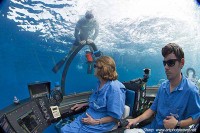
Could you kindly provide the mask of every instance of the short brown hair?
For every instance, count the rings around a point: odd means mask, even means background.
[[[175,43],[170,43],[166,45],[162,48],[162,53],[163,57],[165,57],[170,54],[173,53],[174,53],[177,58],[179,61],[183,58],[184,58],[184,53],[181,47]]]
[[[116,80],[118,77],[118,75],[116,71],[116,66],[115,62],[111,57],[107,56],[102,56],[96,60],[96,65],[97,63],[100,68],[101,66],[101,69],[98,69],[97,74],[97,76],[101,77],[103,80]]]

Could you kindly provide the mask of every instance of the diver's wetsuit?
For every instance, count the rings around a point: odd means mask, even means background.
[[[77,22],[74,35],[76,39],[73,45],[78,46],[80,41],[89,39],[94,40],[95,40],[98,35],[99,31],[99,25],[97,21],[95,20],[97,19],[91,18],[93,19],[89,20],[84,17],[82,18]]]
[[[94,48],[96,49],[91,48],[91,46],[89,46],[91,52],[97,51],[97,49],[95,45],[94,42],[90,42],[90,44],[89,42],[88,39],[95,40],[98,35],[99,31],[99,25],[95,18],[88,19],[85,17],[82,18],[77,22],[74,35],[76,39],[74,43],[73,44],[73,45],[68,54],[53,67],[52,71],[56,73],[63,65],[66,61],[77,48],[80,44],[80,41],[84,41],[82,40],[88,41],[88,42],[85,43],[87,43],[91,45],[93,45],[95,46]]]

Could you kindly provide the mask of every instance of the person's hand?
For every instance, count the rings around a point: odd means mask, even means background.
[[[175,128],[177,123],[178,123],[178,122],[177,118],[176,120],[174,116],[167,116],[163,121],[164,127],[167,129],[174,129]]]
[[[80,109],[84,106],[86,105],[84,104],[75,104],[72,108],[71,106],[71,110],[75,110],[76,111]]]
[[[87,118],[86,116],[86,118],[82,118],[82,122],[86,124],[93,125],[95,125],[96,120],[92,118],[89,114],[86,113]]]
[[[87,44],[89,44],[93,43],[93,40],[91,39],[87,39]]]
[[[126,127],[126,128],[130,128],[132,125],[136,125],[137,123],[136,119],[127,119],[129,123],[128,124]]]
[[[79,42],[81,45],[86,44],[86,42],[87,41],[83,40]]]

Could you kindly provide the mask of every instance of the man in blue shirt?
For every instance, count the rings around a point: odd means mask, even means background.
[[[162,54],[164,58],[163,63],[165,70],[166,75],[168,80],[162,83],[159,89],[156,97],[153,103],[150,108],[151,109],[146,110],[143,114],[134,119],[130,119],[127,128],[130,128],[130,126],[141,122],[149,118],[155,114],[155,117],[151,123],[142,129],[146,132],[155,132],[180,131],[179,127],[180,128],[187,128],[189,125],[197,123],[200,117],[200,99],[198,89],[192,82],[182,75],[181,70],[183,68],[185,61],[184,57],[184,53],[181,47],[174,43],[170,43],[162,48]]]

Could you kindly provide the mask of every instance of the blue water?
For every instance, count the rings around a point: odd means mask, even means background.
[[[100,33],[96,41],[97,47],[106,55],[112,56],[116,62],[120,81],[125,81],[137,78],[143,76],[143,68],[151,68],[151,75],[147,85],[157,85],[159,80],[165,78],[164,69],[162,65],[162,57],[160,51],[163,46],[170,42],[175,42],[181,45],[185,52],[186,63],[183,69],[183,75],[188,67],[193,67],[196,71],[197,78],[199,77],[200,69],[200,44],[200,8],[193,0],[182,0],[181,4],[178,0],[169,1],[153,0],[149,3],[143,0],[128,1],[118,0],[109,0],[111,1],[101,0],[91,1],[83,0],[79,1],[53,0],[4,0],[0,4],[0,89],[0,110],[13,102],[13,97],[16,96],[20,99],[28,98],[29,94],[27,84],[36,81],[51,81],[53,86],[54,82],[61,80],[62,70],[55,74],[51,70],[54,65],[67,54],[74,40],[73,34],[76,21],[84,14],[87,9],[93,9],[100,24]],[[87,66],[84,53],[86,47],[78,54],[71,64],[66,80],[66,94],[77,92],[81,92],[93,89],[96,83],[96,78],[92,75],[87,75]],[[52,126],[45,132],[55,132]]]

